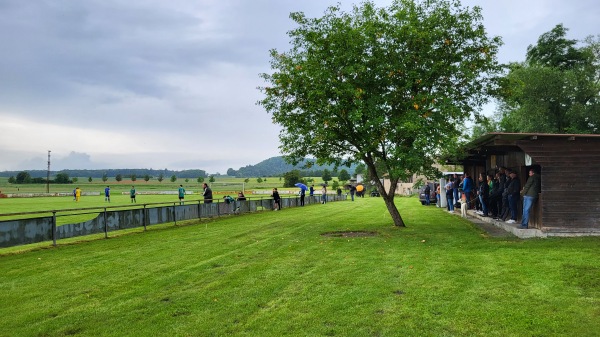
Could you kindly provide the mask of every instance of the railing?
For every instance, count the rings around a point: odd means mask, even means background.
[[[4,214],[0,214],[0,218],[5,217],[26,216],[24,218],[0,221],[0,248],[51,241],[56,245],[57,240],[87,235],[104,233],[105,238],[108,238],[108,233],[112,231],[139,227],[143,226],[145,231],[148,226],[173,222],[190,220],[253,212],[273,209],[273,199],[262,198],[242,201],[233,201],[229,203],[223,200],[216,200],[212,203],[203,203],[203,201],[188,201],[181,204],[177,202],[169,203],[153,203],[121,206],[55,210]],[[57,218],[65,216],[82,215],[85,214],[98,214],[95,218],[87,221],[70,224],[57,225]],[[300,207],[300,197],[281,198],[281,208]],[[320,203],[322,195],[305,196],[305,205]],[[327,202],[346,200],[348,196],[344,195],[327,195]],[[52,214],[36,217],[30,217],[41,214]]]

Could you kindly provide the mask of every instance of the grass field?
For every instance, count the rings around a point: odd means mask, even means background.
[[[85,192],[98,192],[103,193],[105,187],[109,185],[114,193],[128,192],[133,184],[137,190],[144,191],[157,191],[171,190],[176,191],[180,184],[188,191],[197,193],[202,191],[202,184],[195,179],[188,179],[187,183],[184,179],[177,179],[174,183],[167,179],[160,182],[154,179],[146,182],[142,179],[138,179],[134,181],[127,179],[118,182],[111,177],[105,182],[98,178],[94,179],[89,183],[87,177],[79,177],[77,182],[72,184],[51,184],[49,187],[51,193],[68,193],[78,186]],[[245,182],[245,178],[225,177],[216,177],[214,188],[217,192],[220,189],[228,189],[220,185],[230,183],[239,186],[242,182],[247,191],[256,190],[269,190],[275,187],[282,188],[284,180],[279,177],[263,177],[261,183],[257,183],[257,178],[249,178],[248,182]],[[5,194],[10,193],[45,193],[47,186],[44,184],[9,184],[7,177],[0,177],[0,191]],[[315,186],[318,186],[324,181],[319,177],[312,177]],[[211,184],[206,177],[204,182]]]
[[[62,244],[57,247],[0,255],[0,336],[395,336],[598,336],[600,332],[600,238],[558,238],[538,240],[502,239],[488,237],[467,221],[437,208],[420,206],[416,198],[399,198],[397,202],[408,228],[394,228],[381,198],[366,198],[352,202],[348,201],[203,221],[201,225],[157,226],[146,232],[132,231],[125,235],[80,243]],[[366,237],[323,236],[323,232],[370,231],[377,235]]]
[[[50,193],[69,193],[76,187],[80,187],[83,192],[95,192],[100,195],[82,196],[79,202],[75,202],[71,196],[55,197],[9,198],[0,198],[0,214],[61,210],[69,210],[83,208],[131,206],[129,192],[133,184],[139,194],[136,198],[138,204],[167,203],[179,203],[178,195],[142,194],[146,192],[168,191],[176,192],[181,183],[189,194],[185,198],[186,203],[202,201],[202,184],[196,181],[180,179],[174,182],[168,181],[159,182],[155,180],[147,182],[140,180],[135,181],[125,180],[117,182],[111,177],[106,183],[98,179],[88,182],[86,178],[80,178],[76,184],[60,185],[50,185]],[[298,192],[298,188],[283,188],[283,181],[276,177],[260,178],[267,179],[259,184],[255,178],[241,186],[245,178],[218,177],[213,185],[214,199],[219,200],[226,195],[237,196],[236,192],[244,187],[247,199],[269,198],[273,187],[278,188],[283,198],[294,195]],[[47,185],[37,184],[8,184],[8,178],[0,177],[0,191],[5,194],[10,193],[20,194],[33,193],[44,193]],[[70,213],[81,213],[76,211],[59,212],[58,225],[86,221],[95,217],[97,213],[65,217],[59,216]],[[107,203],[104,199],[104,188],[108,185],[111,189],[111,202]],[[34,215],[23,215],[21,216],[0,216],[0,221],[5,220],[26,217],[30,217]],[[314,177],[315,187],[323,182],[320,178]],[[35,216],[44,216],[51,215],[51,213],[43,213]]]

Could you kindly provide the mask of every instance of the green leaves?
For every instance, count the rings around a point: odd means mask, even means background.
[[[584,46],[576,48],[577,41],[566,39],[567,29],[558,24],[555,28],[539,37],[537,45],[527,47],[527,63],[509,65],[509,72],[503,80],[499,95],[502,105],[497,119],[502,130],[512,132],[575,133],[600,133],[599,94],[600,57],[597,51],[600,44],[598,39],[588,38]]]
[[[363,161],[370,167],[379,166],[377,180],[383,172],[393,179],[407,178],[416,173],[430,173],[430,167],[444,147],[450,146],[461,132],[460,126],[486,99],[486,92],[495,86],[495,75],[499,69],[495,58],[501,39],[487,37],[481,23],[482,18],[479,9],[462,9],[457,1],[421,1],[397,0],[389,8],[377,8],[370,0],[354,7],[350,13],[342,12],[339,7],[330,7],[321,18],[307,18],[303,13],[292,13],[291,17],[299,26],[289,32],[292,48],[286,52],[271,51],[273,73],[261,75],[270,86],[258,89],[266,96],[259,102],[282,128],[280,136],[282,150],[292,158],[312,156],[329,163],[339,163],[345,160]]]

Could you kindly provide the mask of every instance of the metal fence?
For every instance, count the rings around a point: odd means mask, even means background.
[[[159,224],[198,219],[209,218],[267,210],[273,210],[273,199],[264,198],[241,201],[233,201],[229,203],[221,200],[206,204],[201,201],[168,204],[162,203],[132,205],[109,207],[61,210],[4,214],[0,214],[0,217],[7,216],[28,216],[22,219],[0,221],[0,248],[50,241],[55,245],[57,240],[87,235],[104,233],[106,239],[109,232],[118,230],[149,226]],[[69,224],[57,225],[57,218],[64,216],[72,216],[86,214],[98,214],[95,218],[84,222]],[[300,197],[281,198],[281,208],[300,207]],[[305,205],[321,203],[322,195],[305,196]],[[346,200],[348,196],[344,195],[327,195],[327,202]],[[50,213],[53,215],[35,217],[35,215]]]

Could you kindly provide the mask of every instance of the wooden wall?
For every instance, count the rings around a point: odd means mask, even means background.
[[[541,176],[543,203],[541,209],[543,230],[550,231],[579,231],[584,230],[600,231],[600,158],[600,138],[581,138],[575,137],[572,141],[567,137],[539,137],[535,140],[525,140],[517,141],[517,145],[526,153],[532,157],[533,161],[541,167]],[[523,185],[527,179],[520,175]]]

